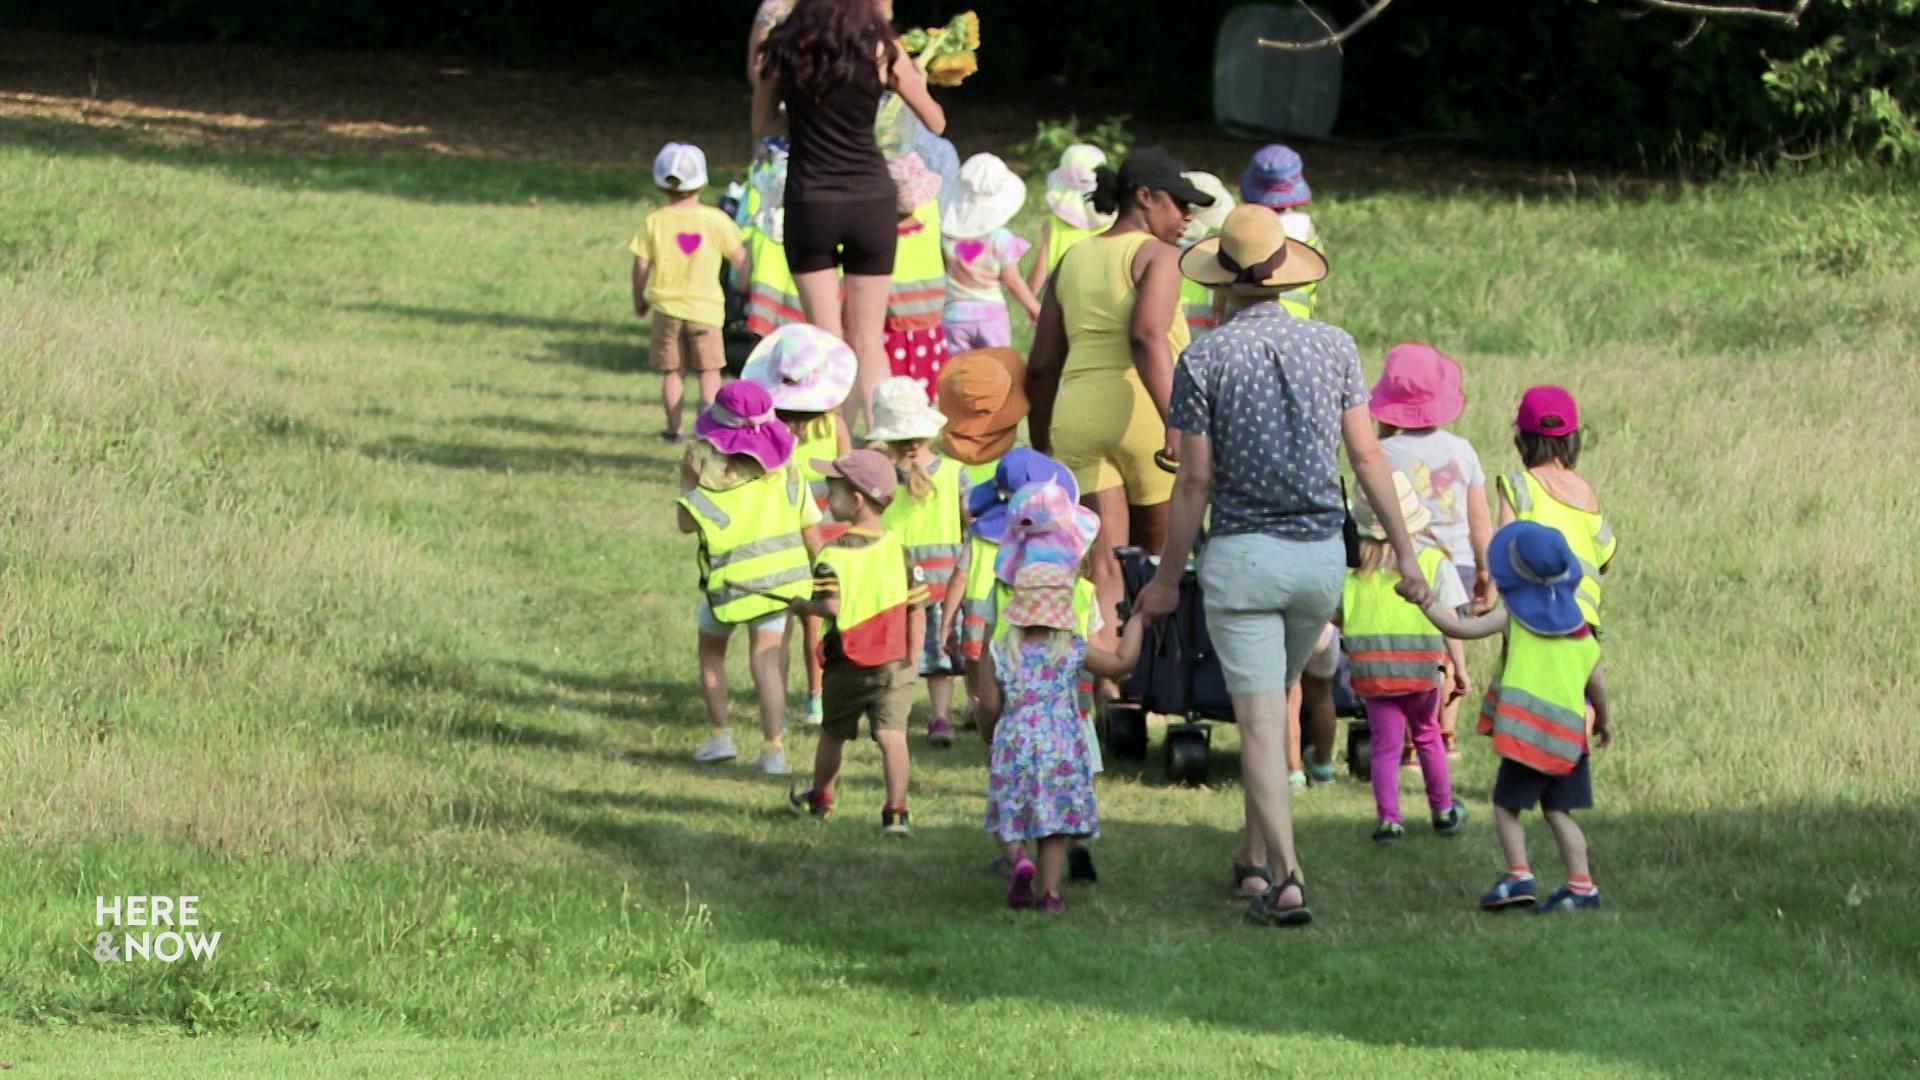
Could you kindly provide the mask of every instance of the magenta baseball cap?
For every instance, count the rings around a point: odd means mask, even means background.
[[[1516,421],[1517,428],[1522,432],[1551,437],[1563,437],[1574,433],[1580,428],[1577,406],[1572,395],[1562,387],[1549,385],[1531,387],[1522,396]]]

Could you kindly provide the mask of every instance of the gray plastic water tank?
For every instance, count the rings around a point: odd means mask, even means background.
[[[1252,4],[1234,8],[1224,19],[1217,38],[1214,71],[1214,110],[1216,125],[1230,134],[1249,136],[1277,134],[1324,138],[1332,132],[1338,113],[1343,63],[1342,52],[1331,47],[1302,51],[1275,50],[1259,46],[1258,38],[1307,42],[1327,35],[1326,27],[1298,5]],[[1339,25],[1324,12],[1320,12],[1329,25]]]

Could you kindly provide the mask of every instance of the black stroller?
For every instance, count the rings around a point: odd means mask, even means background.
[[[1102,717],[1107,746],[1118,758],[1145,761],[1149,742],[1148,713],[1184,718],[1167,728],[1164,746],[1166,778],[1173,783],[1205,785],[1210,771],[1210,721],[1235,722],[1231,699],[1205,622],[1203,596],[1194,565],[1190,562],[1182,576],[1176,611],[1149,628],[1139,662],[1117,698],[1106,705]],[[1368,748],[1364,708],[1351,689],[1345,657],[1342,652],[1333,687],[1336,715],[1349,718],[1348,755],[1354,774],[1365,777]],[[1124,620],[1140,592],[1158,572],[1159,559],[1136,547],[1123,547],[1114,552],[1122,572],[1123,600],[1120,614]],[[1172,472],[1173,464],[1157,453],[1156,463]],[[1333,747],[1324,749],[1331,761]]]

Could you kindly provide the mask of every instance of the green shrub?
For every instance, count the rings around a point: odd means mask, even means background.
[[[1769,68],[1763,78],[1770,99],[1801,128],[1800,135],[1819,149],[1858,152],[1898,165],[1920,163],[1920,65],[1914,60],[1920,45],[1920,0],[1829,0],[1823,10],[1841,15],[1838,25],[1816,43],[1789,57],[1769,57]]]
[[[1081,131],[1079,117],[1075,115],[1061,120],[1044,120],[1037,123],[1032,138],[1011,148],[1012,155],[1031,174],[1042,173],[1053,167],[1068,147],[1082,143],[1094,145],[1104,151],[1110,159],[1117,162],[1133,144],[1133,137],[1126,126],[1131,119],[1130,115],[1109,116],[1090,129]]]

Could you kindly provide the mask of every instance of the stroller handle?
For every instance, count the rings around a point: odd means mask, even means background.
[[[1153,461],[1162,470],[1169,473],[1177,473],[1179,468],[1179,462],[1167,456],[1165,449],[1154,451]]]

